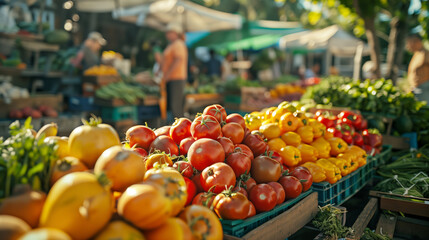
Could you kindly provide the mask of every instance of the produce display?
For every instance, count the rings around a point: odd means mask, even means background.
[[[416,151],[407,153],[396,160],[388,164],[380,166],[377,172],[380,176],[384,177],[384,179],[376,185],[374,189],[379,191],[402,195],[407,195],[416,197],[429,198],[429,179],[428,175],[429,169],[429,157],[428,145]]]
[[[276,84],[273,89],[270,90],[270,94],[272,98],[277,98],[286,96],[290,94],[304,94],[306,89],[296,84],[285,84],[279,83],[281,84]]]
[[[258,112],[254,112],[245,116],[246,125],[258,140],[258,144],[257,153],[261,154],[265,151],[271,151],[282,164],[284,169],[289,169],[293,172],[298,165],[306,168],[310,171],[313,178],[313,182],[318,182],[327,181],[332,184],[366,164],[367,158],[367,154],[365,150],[360,147],[367,143],[368,150],[376,149],[381,147],[381,136],[370,132],[366,129],[363,131],[364,137],[354,131],[355,127],[360,130],[366,128],[365,124],[362,124],[362,117],[349,112],[342,112],[338,116],[326,117],[326,120],[322,118],[322,111],[316,113],[315,118],[309,118],[305,112],[301,111],[302,105],[297,102],[290,102],[284,101],[276,107],[271,107]],[[355,142],[352,138],[356,138]]]
[[[97,76],[114,75],[116,76],[119,75],[119,74],[115,68],[111,66],[105,65],[97,65],[99,66],[94,66],[84,71],[84,75],[87,76]]]
[[[42,105],[36,108],[26,107],[25,107],[21,109],[11,110],[9,113],[9,118],[14,119],[22,119],[24,118],[31,117],[35,119],[40,118],[43,116],[52,117],[58,117],[58,113],[56,110],[49,106]]]
[[[109,100],[112,99],[122,99],[129,103],[135,103],[136,100],[144,98],[146,95],[142,89],[139,85],[131,84],[120,81],[120,82],[111,83],[107,85],[103,86],[96,90],[95,95],[100,98]]]
[[[359,110],[373,118],[368,120],[369,127],[379,129],[380,133],[385,133],[386,126],[381,117],[388,117],[393,118],[393,127],[392,134],[397,136],[403,133],[413,131],[418,133],[419,143],[422,145],[429,143],[429,131],[426,130],[429,128],[429,107],[423,102],[417,101],[413,93],[404,93],[389,80],[381,79],[372,81],[367,79],[363,81],[340,77],[332,77],[323,79],[318,85],[308,88],[306,94],[304,94],[302,100],[309,100],[319,104],[331,105],[339,107],[348,107],[352,109]]]

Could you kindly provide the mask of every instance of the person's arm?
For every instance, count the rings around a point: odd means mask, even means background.
[[[70,59],[70,63],[75,67],[81,67],[81,64],[84,57],[84,53],[81,49],[74,58]]]

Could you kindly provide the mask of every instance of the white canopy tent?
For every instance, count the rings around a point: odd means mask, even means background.
[[[121,7],[113,11],[113,17],[118,19],[136,24],[140,26],[146,26],[162,30],[171,22],[180,22],[182,25],[185,32],[208,31],[215,31],[241,28],[242,23],[242,19],[239,15],[226,13],[208,8],[186,0],[159,0],[157,1],[153,1],[145,2],[137,6],[127,8],[125,7]]]
[[[309,52],[326,51],[325,58],[326,63],[325,66],[325,72],[329,72],[329,68],[332,66],[331,60],[333,55],[337,57],[348,58],[354,58],[354,64],[360,66],[360,62],[361,56],[368,55],[370,52],[368,46],[360,40],[342,29],[336,25],[335,25],[319,30],[311,30],[288,35],[283,37],[279,41],[279,48],[293,51],[296,50],[300,50]],[[355,66],[354,68],[355,73],[357,68]]]
[[[134,6],[139,5],[146,2],[151,2],[148,0],[76,0],[75,2],[77,10],[83,12],[87,12],[102,13],[111,12],[116,9],[118,8],[125,7],[130,7]]]

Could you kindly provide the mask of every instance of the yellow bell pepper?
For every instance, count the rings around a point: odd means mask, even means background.
[[[302,162],[314,162],[316,161],[318,157],[318,153],[317,149],[310,145],[306,144],[299,144],[297,148],[301,153]]]
[[[350,153],[343,153],[338,155],[337,157],[339,158],[346,159],[349,165],[349,173],[354,172],[359,166],[358,157],[359,156],[354,153],[348,152]]]
[[[299,127],[296,132],[300,135],[302,143],[303,142],[309,144],[312,142],[314,137],[313,132],[313,128],[310,126],[301,126],[303,127]]]
[[[324,140],[327,140],[334,137],[333,132],[325,131],[325,133],[323,137],[326,139]]]
[[[264,112],[265,116],[265,120],[268,120],[272,118],[272,112],[276,110],[278,108],[276,107],[271,107],[267,108]]]
[[[285,132],[281,137],[281,138],[287,145],[291,145],[295,147],[297,147],[300,143],[301,145],[301,139],[300,135],[294,132]]]
[[[289,167],[292,167],[298,165],[302,160],[301,153],[296,147],[292,146],[286,146],[281,149],[279,153],[283,160],[283,163]]]
[[[337,156],[337,155],[346,151],[348,145],[347,144],[343,139],[335,137],[328,139],[329,145],[330,143],[331,149],[330,154],[333,156]]]
[[[348,147],[348,148],[345,152],[345,153],[349,153],[354,154],[357,156],[356,162],[358,162],[359,168],[367,163],[367,155],[365,151],[366,150],[364,150],[358,146],[354,145],[352,145]]]
[[[278,152],[283,148],[286,147],[286,143],[280,138],[276,138],[269,140],[268,143],[267,143],[270,150]]]
[[[298,128],[304,126],[308,125],[308,120],[309,120],[305,114],[305,112],[299,111],[295,111],[293,115],[301,120],[299,121],[298,125]]]
[[[306,167],[310,172],[313,178],[313,182],[317,183],[320,182],[325,181],[326,177],[326,174],[324,169],[320,166],[313,162],[307,162],[303,164],[300,166]]]
[[[342,178],[340,169],[335,165],[326,159],[320,159],[315,163],[318,165],[322,167],[325,171],[326,179],[330,184],[334,184],[335,183]]]
[[[287,112],[280,117],[279,122],[280,129],[284,132],[286,132],[295,131],[297,128],[300,120],[294,116],[293,115],[292,113],[288,112]]]
[[[341,174],[343,177],[349,174],[349,167],[346,160],[341,158],[327,158],[328,162],[329,161],[338,167],[341,172]]]
[[[309,119],[309,125],[313,128],[313,132],[314,138],[318,138],[324,136],[324,135],[326,131],[326,126],[320,122],[315,119]]]
[[[310,144],[317,149],[319,154],[319,158],[329,158],[330,156],[331,147],[328,141],[327,141],[323,138],[319,138]]]
[[[271,117],[274,123],[275,122],[279,122],[282,116],[287,113],[290,112],[286,107],[279,107],[271,113]]]

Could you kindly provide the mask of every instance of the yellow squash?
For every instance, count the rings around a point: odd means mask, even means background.
[[[104,227],[111,217],[113,210],[113,202],[112,195],[106,185],[106,178],[102,176],[98,178],[93,174],[86,172],[74,172],[63,177],[56,182],[51,189],[48,195],[44,206],[42,212],[39,224],[40,227],[47,227],[60,229],[70,235],[74,239],[87,239],[91,237]]]

